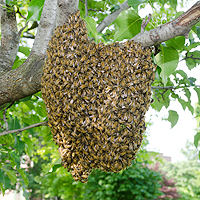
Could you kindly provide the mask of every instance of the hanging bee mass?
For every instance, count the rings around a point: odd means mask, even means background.
[[[96,44],[88,40],[87,31],[84,21],[80,17],[79,12],[70,15],[68,22],[63,25],[56,28],[48,46],[47,53],[47,57],[43,71],[42,82],[42,93],[48,114],[49,124],[52,130],[53,138],[59,147],[59,151],[62,158],[62,165],[70,171],[74,179],[86,182],[93,168],[97,168],[107,172],[117,172],[131,165],[131,161],[135,159],[136,153],[141,145],[145,128],[145,121],[144,117],[151,101],[151,84],[154,79],[155,66],[151,58],[151,49],[143,47],[133,41],[128,41],[124,44],[115,43],[110,45]]]

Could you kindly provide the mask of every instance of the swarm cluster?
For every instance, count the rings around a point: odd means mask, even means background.
[[[140,146],[143,138],[142,134],[145,129],[145,123],[144,116],[149,106],[151,94],[150,88],[154,76],[153,72],[155,68],[151,59],[151,49],[145,48],[133,41],[129,41],[122,45],[115,43],[110,45],[96,44],[88,40],[86,27],[84,21],[80,18],[79,11],[69,16],[68,23],[56,28],[54,34],[50,40],[47,52],[48,57],[43,71],[42,84],[42,91],[48,114],[49,121],[49,125],[52,129],[53,138],[59,146],[59,151],[62,158],[62,163],[71,173],[75,180],[80,180],[86,182],[90,173],[93,168],[97,168],[109,172],[117,172],[131,165],[131,161],[135,159],[136,153]]]

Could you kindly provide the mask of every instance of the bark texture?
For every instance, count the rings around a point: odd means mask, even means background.
[[[41,90],[41,84],[42,68],[43,68],[47,45],[52,33],[55,26],[55,18],[56,20],[56,26],[61,25],[67,21],[67,17],[70,13],[75,12],[78,8],[78,0],[46,0],[41,18],[40,24],[38,28],[38,31],[32,51],[28,59],[17,69],[8,71],[12,65],[10,60],[7,64],[0,65],[0,106],[20,99],[36,93]],[[195,5],[176,19],[157,28],[150,31],[138,34],[132,39],[141,43],[145,46],[151,46],[181,35],[187,35],[191,29],[191,27],[200,21],[200,0]],[[119,13],[109,15],[111,16],[105,19],[106,22],[103,22],[99,25],[98,30],[100,33],[104,28],[115,20]],[[129,6],[126,1],[120,9],[122,11]],[[19,48],[15,46],[15,51]],[[56,4],[57,2],[57,12],[56,9]]]
[[[0,73],[9,70],[11,70],[18,51],[19,46],[20,36],[18,33],[17,26],[16,18],[15,14],[11,12],[7,12],[7,10],[1,7],[0,11],[1,19],[1,38],[0,57]],[[4,5],[3,1],[1,0],[0,2],[1,6],[2,4]]]

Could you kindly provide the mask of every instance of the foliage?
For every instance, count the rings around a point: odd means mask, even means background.
[[[119,199],[125,194],[127,199],[132,195],[136,199],[152,199],[160,195],[158,181],[161,180],[159,174],[150,170],[139,163],[149,162],[152,155],[148,153],[143,148],[138,154],[137,161],[127,170],[119,174],[106,173],[98,171],[94,171],[87,184],[84,185],[73,180],[71,176],[65,169],[61,168],[56,169],[55,166],[59,166],[58,162],[59,156],[56,146],[51,136],[50,128],[45,126],[40,126],[20,132],[0,136],[0,184],[1,192],[4,194],[6,190],[15,188],[17,182],[19,182],[24,191],[24,195],[26,199],[41,194],[45,194],[47,198],[57,196],[57,195],[63,199],[71,198],[82,199],[87,197],[99,199],[102,198],[109,199],[112,194],[112,198]],[[153,90],[153,96],[154,101],[151,106],[159,112],[163,107],[168,108],[171,101],[176,100],[182,105],[183,110],[188,109],[193,115],[194,109],[191,103],[191,89],[195,91],[200,101],[200,89],[195,85],[196,79],[177,67],[180,60],[184,60],[189,70],[192,70],[200,64],[199,56],[200,52],[197,48],[200,44],[199,23],[192,28],[187,40],[182,36],[174,38],[155,47],[155,55],[151,55],[157,65],[156,76],[153,86],[158,88]],[[152,10],[152,19],[145,29],[147,31],[172,20],[182,13],[177,11],[177,0],[161,0],[157,1],[139,0],[127,0],[131,8],[121,13],[116,20],[112,23],[101,33],[97,33],[96,28],[102,21],[107,16],[119,9],[119,5],[125,0],[105,0],[101,1],[91,0],[88,3],[88,16],[85,18],[85,6],[83,1],[79,1],[79,9],[82,17],[87,23],[89,36],[95,39],[95,42],[102,42],[106,44],[131,38],[135,35],[140,32],[142,19],[138,12],[149,4]],[[40,93],[34,95],[15,102],[12,106],[5,110],[0,110],[0,130],[3,131],[7,128],[4,117],[8,123],[8,130],[14,130],[47,120],[45,106]],[[13,69],[17,68],[26,60],[29,55],[31,50],[28,43],[25,38],[35,39],[36,29],[41,16],[44,0],[28,0],[24,1],[14,0],[13,1],[7,0],[8,8],[9,12],[17,11],[18,29],[23,28],[28,20],[30,25],[22,31],[19,52],[14,62]],[[199,164],[195,161],[191,161],[167,166],[170,171],[169,176],[174,177],[177,181],[176,185],[183,194],[183,199],[199,199],[198,189],[200,180]],[[170,110],[168,118],[173,129],[178,120],[178,115],[177,111]],[[200,139],[198,130],[193,143],[197,146]],[[28,173],[22,168],[22,164],[29,168]],[[199,119],[199,110],[196,108],[196,118]],[[34,166],[30,168],[32,160],[34,162]],[[52,167],[53,173],[48,173]],[[27,189],[32,189],[28,195]],[[179,3],[183,5],[185,1]],[[144,143],[149,142],[144,139]],[[94,187],[98,187],[98,192]]]
[[[84,199],[91,199],[98,200],[102,199],[109,200],[116,200],[125,199],[130,200],[134,199],[136,200],[151,199],[155,199],[162,194],[159,190],[160,185],[159,182],[161,178],[160,174],[151,170],[141,163],[134,162],[132,166],[125,170],[120,173],[106,173],[99,170],[94,171],[89,178],[88,183],[84,187]]]
[[[162,179],[160,191],[164,193],[163,195],[159,196],[159,199],[167,200],[170,199],[179,199],[180,195],[177,193],[177,189],[175,185],[177,183],[171,178],[172,179],[167,178],[166,173],[167,175],[167,171],[165,174],[162,170],[159,169],[159,164],[158,162],[154,165],[156,166],[152,168],[154,171],[159,172],[162,174]]]
[[[163,171],[167,172],[168,179],[169,178],[173,178],[176,182],[177,189],[178,191],[181,195],[181,199],[184,200],[190,199],[193,200],[198,200],[200,197],[199,189],[200,185],[200,163],[199,163],[195,160],[192,160],[188,161],[182,161],[177,163],[171,164],[173,163],[166,163],[165,166],[162,167]]]

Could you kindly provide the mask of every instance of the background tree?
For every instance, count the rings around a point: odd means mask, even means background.
[[[70,13],[79,9],[82,17],[86,22],[88,26],[88,35],[98,43],[101,41],[105,44],[108,44],[125,39],[132,39],[143,44],[145,46],[155,46],[153,58],[155,62],[158,66],[156,72],[156,78],[152,86],[153,96],[154,102],[151,106],[159,112],[164,105],[167,109],[171,100],[178,100],[184,110],[188,108],[193,115],[194,109],[191,103],[191,98],[190,88],[195,90],[200,100],[200,90],[199,86],[195,84],[196,79],[188,76],[182,69],[177,70],[178,61],[184,60],[189,70],[195,68],[200,62],[200,53],[197,48],[200,43],[199,23],[200,19],[200,1],[197,1],[195,5],[185,13],[181,12],[177,12],[177,0],[156,1],[140,0],[141,1],[107,0],[102,1],[88,0],[83,1],[59,0],[34,0],[30,1],[8,0],[4,1],[0,0],[1,32],[0,65],[0,145],[0,187],[3,194],[8,189],[13,187],[19,181],[24,191],[24,196],[28,197],[26,190],[26,185],[28,185],[27,172],[20,167],[26,154],[36,163],[40,157],[36,157],[37,150],[43,152],[43,159],[47,159],[52,158],[52,150],[57,148],[51,138],[50,130],[46,123],[47,117],[45,106],[40,92],[42,71],[46,54],[46,48],[55,27],[64,23]],[[152,10],[151,17],[148,12],[147,15],[143,20],[138,14],[141,9],[145,7],[149,4]],[[169,110],[169,115],[168,119],[173,127],[176,123],[178,119],[178,115],[176,111]],[[59,157],[58,152],[52,161],[43,170],[53,166],[55,170],[60,164],[55,164]],[[198,133],[194,140],[196,145],[200,139]],[[34,42],[32,47],[29,46],[30,40]],[[48,157],[44,152],[49,152]],[[183,95],[178,92],[181,91]]]

